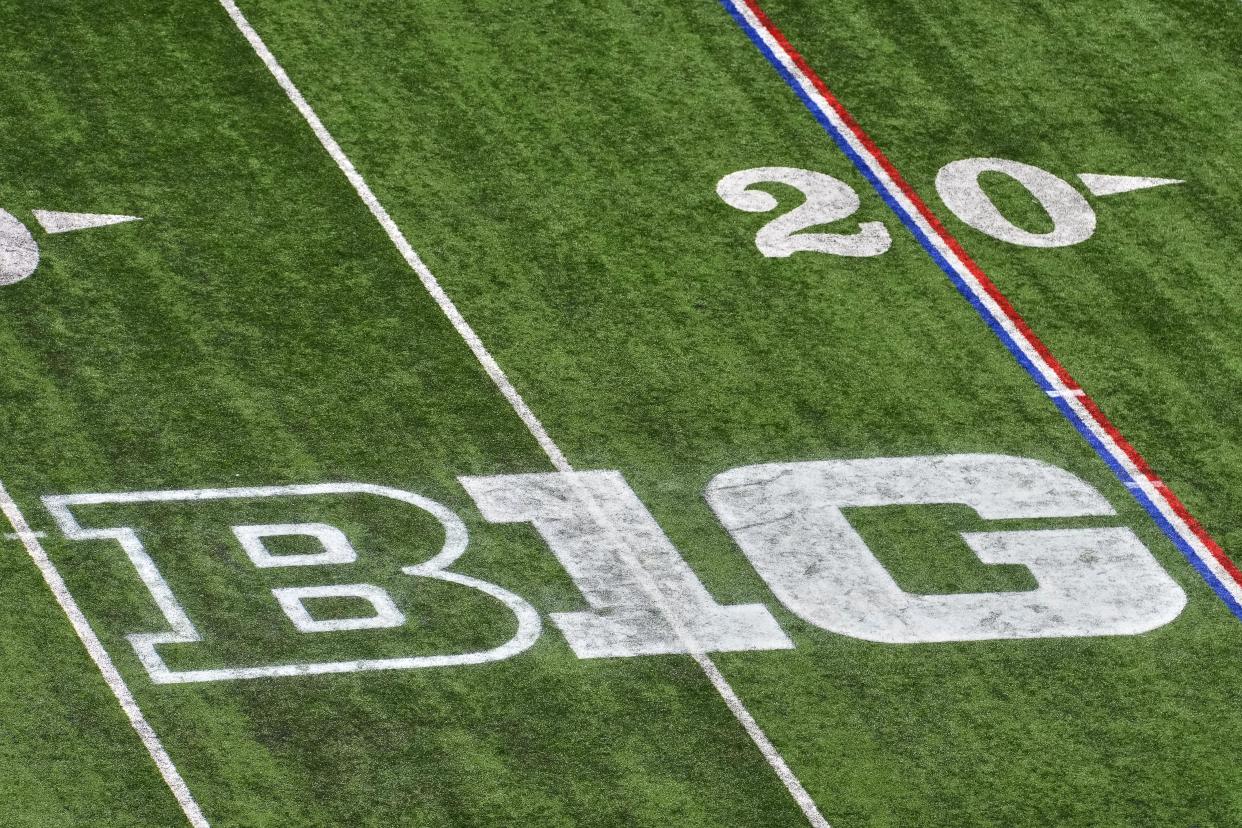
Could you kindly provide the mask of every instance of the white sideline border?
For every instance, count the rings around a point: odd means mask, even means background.
[[[372,190],[237,5],[235,0],[220,0],[221,5],[307,123],[327,153],[333,160],[427,290],[558,471],[572,472],[572,466],[427,266],[423,262]],[[830,828],[814,801],[711,658],[680,629],[666,609],[665,614],[687,645],[687,649],[734,716],[746,731],[810,823],[817,828]],[[632,566],[656,601],[663,606],[663,597],[648,578],[641,578],[642,567]]]
[[[14,533],[26,549],[62,610],[124,712],[130,724],[144,745],[189,822],[195,828],[210,828],[209,823],[156,733],[145,717],[126,683],[40,543],[43,534],[32,531],[25,518],[5,487],[0,482],[0,509],[14,529]]]

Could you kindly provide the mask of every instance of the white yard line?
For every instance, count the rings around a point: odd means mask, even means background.
[[[473,329],[418,255],[372,190],[233,0],[220,0],[221,4],[331,157],[462,338],[558,471],[571,472],[573,468]],[[711,658],[691,639],[682,637],[687,649],[737,720],[751,738],[811,824],[819,828],[830,828],[811,797]],[[648,588],[658,600],[663,600],[658,590]],[[635,567],[636,575],[643,571]]]
[[[324,148],[337,165],[432,297],[518,415],[557,469],[561,471],[572,471],[570,465],[481,340],[416,252],[369,186],[260,37],[244,16],[233,0],[221,0],[221,4],[307,123]]]
[[[13,527],[16,537],[22,542],[91,658],[99,670],[177,801],[190,824],[196,828],[209,828],[209,824],[182,777],[153,729],[146,719],[127,685],[40,543],[41,533],[34,532],[4,486],[0,483],[0,509]]]

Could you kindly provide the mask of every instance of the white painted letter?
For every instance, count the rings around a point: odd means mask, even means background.
[[[468,536],[465,524],[443,504],[414,493],[378,485],[348,482],[281,486],[102,493],[44,496],[44,503],[67,538],[80,541],[107,540],[119,543],[166,621],[166,629],[128,634],[127,638],[155,684],[165,684],[478,664],[507,659],[530,648],[540,636],[543,624],[536,610],[525,600],[500,586],[449,570],[466,551]],[[205,640],[150,555],[136,528],[127,526],[83,527],[73,513],[74,507],[115,504],[178,503],[333,496],[367,495],[401,503],[425,512],[439,522],[445,536],[441,548],[420,563],[400,567],[402,575],[441,581],[484,593],[508,609],[517,623],[511,639],[487,650],[444,654],[426,654],[321,662],[290,662],[187,670],[170,669],[158,649],[163,644],[195,644]],[[371,584],[282,587],[271,591],[286,615],[301,632],[327,632],[396,627],[405,621],[388,591]],[[350,565],[359,555],[341,530],[322,522],[231,526],[231,530],[256,568]],[[370,601],[374,615],[352,618],[316,620],[303,606],[304,598],[352,597]],[[274,555],[263,543],[264,537],[299,535],[316,538],[323,551]]]
[[[459,479],[489,521],[497,523],[531,523],[548,544],[593,609],[586,611],[557,613],[550,616],[577,655],[586,658],[715,651],[786,649],[794,646],[765,607],[756,604],[724,607],[716,603],[618,471],[590,471],[584,472],[465,477]]]
[[[1116,528],[963,533],[962,537],[983,563],[1025,564],[1039,584],[1031,591],[916,596],[903,591],[845,518],[842,507],[964,503],[986,520],[1114,515],[1115,511],[1095,489],[1069,472],[1035,460],[996,455],[954,455],[756,465],[731,470],[716,477],[705,492],[708,503],[773,591],[792,612],[826,630],[867,640],[895,643],[1135,634],[1159,627],[1179,616],[1187,598],[1130,529]]]

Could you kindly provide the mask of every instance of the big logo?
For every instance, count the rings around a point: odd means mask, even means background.
[[[119,544],[165,620],[165,629],[129,633],[128,639],[154,682],[172,683],[473,664],[509,658],[533,646],[542,631],[540,615],[527,600],[500,586],[450,569],[468,549],[467,527],[444,505],[411,492],[358,482],[250,488],[204,489],[47,496],[44,502],[67,539]],[[844,508],[962,504],[987,521],[1113,516],[1116,512],[1096,489],[1067,471],[1037,460],[1001,455],[970,454],[763,464],[732,469],[715,477],[705,491],[706,502],[780,602],[798,617],[831,633],[891,644],[1138,634],[1171,622],[1184,608],[1186,596],[1130,528],[1050,528],[962,533],[962,540],[983,564],[1025,566],[1038,585],[1033,590],[920,595],[903,590],[845,516]],[[144,545],[138,527],[84,525],[74,513],[81,508],[176,502],[189,506],[322,497],[381,498],[435,519],[443,536],[440,549],[425,560],[399,566],[401,577],[441,581],[485,596],[511,614],[517,631],[498,646],[469,652],[249,665],[188,670],[171,669],[159,648],[201,642],[204,638]],[[550,614],[550,619],[580,658],[630,657],[647,654],[788,649],[795,645],[763,604],[721,605],[716,601],[618,471],[587,471],[460,478],[488,522],[531,524],[581,591],[588,609]],[[293,631],[307,635],[402,628],[412,607],[378,583],[332,583],[273,587],[271,597]],[[296,568],[335,574],[359,564],[359,554],[344,529],[325,522],[231,523],[227,532],[254,571]],[[313,607],[323,599],[344,599],[363,612],[319,618]],[[311,551],[284,552],[276,541],[297,538]]]

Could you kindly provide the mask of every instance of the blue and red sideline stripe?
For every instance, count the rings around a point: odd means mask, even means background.
[[[1242,619],[1242,571],[1227,555],[1030,328],[999,289],[968,254],[754,0],[720,0],[725,7],[832,138],[896,214],[1033,379],[1089,443],[1234,614]]]

